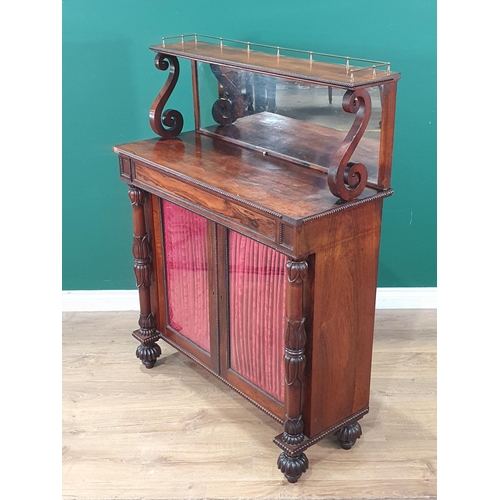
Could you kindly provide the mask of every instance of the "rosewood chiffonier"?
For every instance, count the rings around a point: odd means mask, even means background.
[[[350,449],[361,435],[360,419],[368,412],[382,203],[393,192],[390,187],[395,115],[396,88],[400,75],[391,71],[389,63],[287,49],[193,34],[167,38],[153,47],[156,68],[166,73],[166,82],[150,108],[150,125],[158,137],[115,146],[122,180],[128,184],[133,216],[133,257],[140,304],[139,327],[133,334],[139,343],[136,354],[148,369],[153,367],[161,352],[159,341],[165,341],[184,353],[283,425],[283,431],[273,441],[280,449],[277,465],[289,482],[296,482],[308,467],[307,448],[330,434],[336,437],[344,449]],[[193,94],[194,131],[183,131],[183,113],[165,107],[179,79],[181,65]]]

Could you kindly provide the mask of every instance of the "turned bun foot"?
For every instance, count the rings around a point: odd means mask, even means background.
[[[344,427],[337,431],[336,435],[341,447],[346,450],[350,450],[356,441],[362,434],[361,427],[357,421]]]
[[[159,345],[155,343],[150,344],[140,344],[137,348],[136,352],[136,356],[140,359],[146,368],[151,369],[155,364],[157,359],[161,354],[161,349]]]
[[[305,454],[303,453],[296,457],[290,457],[284,452],[279,455],[277,463],[278,467],[290,483],[296,483],[303,473],[307,471],[308,465],[308,460]]]

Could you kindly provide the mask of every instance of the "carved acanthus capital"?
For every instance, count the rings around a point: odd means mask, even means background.
[[[287,385],[292,385],[297,382],[302,383],[306,359],[305,354],[305,348],[307,337],[304,325],[305,321],[305,317],[300,321],[294,321],[287,318],[287,328],[285,332],[285,353],[284,357],[285,379]]]
[[[294,283],[299,284],[303,282],[307,279],[308,263],[305,261],[296,261],[288,260],[286,265],[287,273],[287,278],[290,283]]]
[[[133,235],[133,246],[132,251],[135,259],[134,264],[134,271],[136,278],[136,284],[137,288],[151,285],[152,272],[152,268],[150,260],[150,251],[148,237],[147,235],[141,235],[139,236]]]
[[[282,441],[287,444],[294,446],[299,444],[304,441],[305,437],[303,433],[303,424],[302,415],[294,419],[287,417],[284,423],[284,431],[282,437]]]
[[[149,258],[149,253],[150,255],[148,236],[146,235],[133,235],[133,241],[132,252],[135,259],[145,260]]]
[[[140,328],[140,333],[142,340],[142,342],[147,343],[149,337],[156,337],[157,332],[156,331],[156,321],[154,316],[152,313],[146,314],[148,315],[140,314],[138,323]]]
[[[299,321],[294,321],[288,318],[287,319],[287,327],[285,333],[285,349],[289,351],[291,355],[300,355],[304,350],[307,338],[307,335],[305,329],[305,318],[303,318]]]
[[[132,204],[132,206],[138,207],[142,207],[145,203],[146,195],[145,191],[133,185],[129,185],[130,188],[128,194]]]

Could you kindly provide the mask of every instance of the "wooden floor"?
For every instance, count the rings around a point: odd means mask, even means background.
[[[331,436],[308,449],[309,469],[295,485],[288,484],[275,464],[280,451],[271,441],[282,430],[276,422],[183,355],[162,342],[162,354],[153,370],[146,370],[135,356],[136,342],[130,334],[136,328],[138,313],[63,313],[63,455],[62,470],[64,499],[142,499],[146,500],[189,499],[259,499],[314,498],[349,499],[410,499],[436,497],[436,310],[379,310],[377,314],[372,376],[370,413],[361,420],[363,435],[350,451],[342,450]]]

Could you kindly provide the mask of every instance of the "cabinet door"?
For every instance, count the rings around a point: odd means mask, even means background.
[[[164,255],[166,307],[166,337],[180,348],[194,356],[209,368],[217,372],[216,355],[218,334],[215,330],[216,325],[215,310],[214,231],[214,224],[203,217],[168,201],[161,200],[162,219],[161,219]]]
[[[286,257],[275,250],[233,231],[227,231],[227,313],[226,318],[227,354],[220,360],[224,365],[222,371],[228,381],[256,402],[281,419],[283,418],[284,388],[284,368],[283,363],[284,347],[285,313]]]
[[[197,360],[280,420],[284,418],[284,345],[285,317],[286,256],[266,246],[166,200],[160,200],[163,273],[165,278],[161,293],[164,298],[161,317],[164,327],[160,329],[168,341]]]

